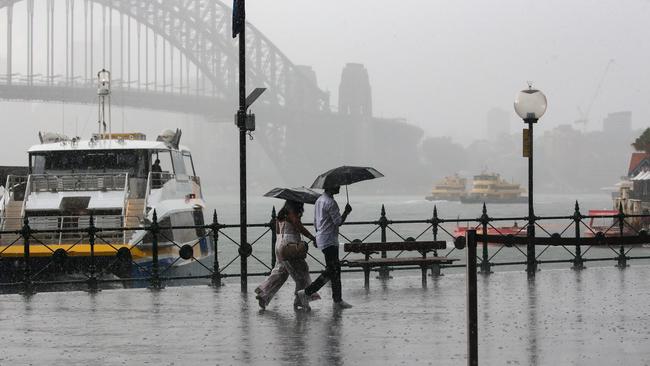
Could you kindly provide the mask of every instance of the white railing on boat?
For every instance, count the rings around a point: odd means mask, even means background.
[[[34,230],[47,231],[74,229],[85,230],[90,226],[90,216],[85,215],[83,216],[36,216],[28,217],[30,228]],[[121,215],[98,215],[94,217],[94,226],[99,229],[105,229],[96,234],[96,244],[111,243],[109,244],[125,243],[125,232],[121,230],[109,230],[122,228],[127,218]],[[35,233],[31,235],[36,239],[31,242],[34,244],[66,244],[85,243],[88,237],[87,232],[81,231],[79,232],[59,232]]]
[[[31,192],[38,192],[81,191],[115,191],[128,189],[128,173],[98,173],[96,174],[34,174],[30,175],[31,183],[27,185]]]

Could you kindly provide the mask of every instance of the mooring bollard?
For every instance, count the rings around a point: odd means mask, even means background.
[[[24,257],[23,280],[23,293],[28,295],[33,292],[33,288],[31,278],[30,248],[30,240],[31,230],[28,219],[27,214],[25,214],[23,225],[21,230],[21,234],[23,238],[23,248],[24,252],[23,259]]]
[[[623,242],[622,241],[617,258],[617,267],[621,269],[628,267],[627,260]],[[624,236],[625,215],[623,211],[622,203],[619,203],[618,221],[619,227],[619,236],[622,237]]]
[[[576,270],[580,270],[585,269],[584,263],[581,250],[580,241],[581,234],[580,230],[580,226],[582,218],[582,216],[580,212],[579,205],[578,201],[576,200],[574,213],[573,217],[575,230],[575,236],[577,240],[576,245],[575,251],[576,250],[572,269]]]
[[[94,222],[94,217],[91,213],[89,220],[89,225],[87,231],[89,238],[90,253],[89,276],[87,283],[89,292],[95,292],[98,290],[98,286],[96,274],[96,262],[94,249],[95,245],[95,240],[96,228]]]
[[[218,239],[219,227],[217,213],[215,208],[213,214],[213,218],[211,226],[212,234],[211,232],[213,242],[214,254],[213,265],[213,269],[211,281],[211,285],[214,287],[218,287],[222,286],[219,263],[218,258]]]
[[[154,208],[153,215],[152,225],[151,223],[150,229],[152,236],[152,270],[150,284],[150,288],[156,290],[161,289],[161,284],[159,274],[158,251],[158,240],[159,226],[158,222],[157,213]]]
[[[387,243],[386,234],[386,230],[388,226],[388,220],[386,216],[385,206],[382,203],[380,214],[380,218],[378,221],[380,228],[381,239],[381,243]],[[379,269],[379,274],[378,278],[384,280],[388,279],[390,278],[388,266],[381,266]],[[387,258],[387,251],[381,251],[381,258]]]
[[[274,268],[276,264],[276,259],[277,261],[275,250],[277,239],[277,225],[276,227],[277,220],[277,216],[275,206],[273,206],[271,214],[271,220],[269,224],[271,232],[271,268]]]
[[[488,274],[492,273],[491,268],[491,264],[489,260],[488,245],[488,241],[487,237],[488,233],[488,225],[490,221],[490,217],[488,216],[485,202],[484,201],[482,211],[482,215],[480,219],[482,226],[482,259],[480,267],[481,274]]]
[[[478,366],[478,343],[477,288],[477,255],[476,257],[477,242],[476,229],[467,230],[467,271],[466,275],[467,283],[467,331],[468,353],[467,357],[468,361],[468,366]]]

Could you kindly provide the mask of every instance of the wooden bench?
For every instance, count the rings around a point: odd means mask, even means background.
[[[341,266],[356,267],[361,267],[364,271],[364,284],[365,288],[369,288],[369,280],[371,268],[376,267],[399,266],[420,266],[422,273],[422,285],[426,287],[427,281],[427,269],[431,266],[433,275],[440,275],[440,266],[444,264],[451,264],[459,259],[452,259],[445,257],[436,256],[434,251],[446,249],[446,241],[404,241],[400,242],[358,242],[348,243],[343,246],[346,253],[362,253],[366,257],[362,259],[348,259],[341,261]],[[381,252],[395,252],[416,251],[421,255],[417,257],[370,258],[372,254],[377,254]],[[434,255],[427,257],[428,252],[434,252]]]

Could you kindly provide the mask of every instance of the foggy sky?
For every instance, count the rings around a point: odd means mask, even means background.
[[[650,121],[649,89],[650,85],[650,43],[647,39],[650,0],[558,1],[505,0],[491,1],[448,0],[442,1],[388,0],[331,0],[327,1],[275,0],[273,1],[247,1],[247,19],[275,43],[294,63],[311,65],[317,73],[320,87],[331,92],[332,104],[336,104],[341,71],[346,62],[364,62],[370,74],[376,116],[403,117],[424,128],[428,135],[449,135],[459,142],[482,137],[486,130],[485,115],[494,106],[511,112],[514,95],[530,80],[548,96],[549,107],[539,130],[580,119],[579,106],[584,112],[596,93],[596,88],[610,59],[614,60],[589,113],[589,129],[602,129],[602,119],[611,111],[632,110],[634,128],[646,127]],[[512,112],[511,131],[522,128]]]

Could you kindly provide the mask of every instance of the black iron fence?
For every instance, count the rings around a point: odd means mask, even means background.
[[[276,263],[275,248],[277,237],[275,208],[268,222],[248,225],[250,243],[241,243],[238,236],[239,224],[221,224],[215,211],[210,224],[179,226],[161,225],[154,212],[152,221],[141,227],[109,227],[97,225],[95,217],[79,221],[77,227],[69,228],[62,225],[46,230],[33,228],[26,217],[20,230],[0,231],[0,291],[20,291],[31,292],[49,289],[58,285],[80,286],[91,291],[99,289],[101,284],[116,284],[161,289],[166,283],[209,283],[214,286],[220,286],[224,277],[241,277],[244,283],[248,277],[268,275]],[[623,269],[632,260],[650,260],[650,248],[645,247],[650,241],[646,230],[650,215],[629,215],[619,210],[616,214],[583,215],[577,202],[572,215],[537,217],[491,217],[485,204],[480,216],[472,218],[443,218],[434,207],[430,218],[409,220],[391,220],[382,206],[377,220],[347,222],[340,230],[341,242],[385,242],[426,240],[443,241],[456,244],[434,252],[435,256],[461,259],[456,264],[442,265],[443,268],[465,268],[467,261],[457,248],[464,245],[466,231],[476,230],[479,253],[476,258],[480,273],[488,274],[497,266],[554,265],[566,263],[576,270],[584,269],[587,262],[610,261]],[[313,272],[319,272],[324,266],[323,260],[312,250],[307,257]],[[418,267],[378,267],[379,277],[388,278],[388,271],[422,269]],[[74,238],[73,242],[53,244],[44,239],[51,236]],[[183,230],[196,233],[190,240],[178,240],[174,233]],[[527,224],[532,221],[540,235],[533,237],[527,236]],[[532,259],[523,246],[529,245],[541,248]],[[606,220],[607,224],[597,226],[591,223],[592,219]],[[364,269],[345,268],[343,272],[360,272]],[[344,254],[341,261],[349,259],[358,254]],[[374,255],[386,258],[390,253],[383,251]],[[139,236],[138,240],[115,240]],[[400,252],[392,252],[391,256],[402,256]],[[431,275],[437,275],[439,268],[433,269]],[[236,269],[238,261],[245,264]],[[517,222],[526,223],[520,227]]]

